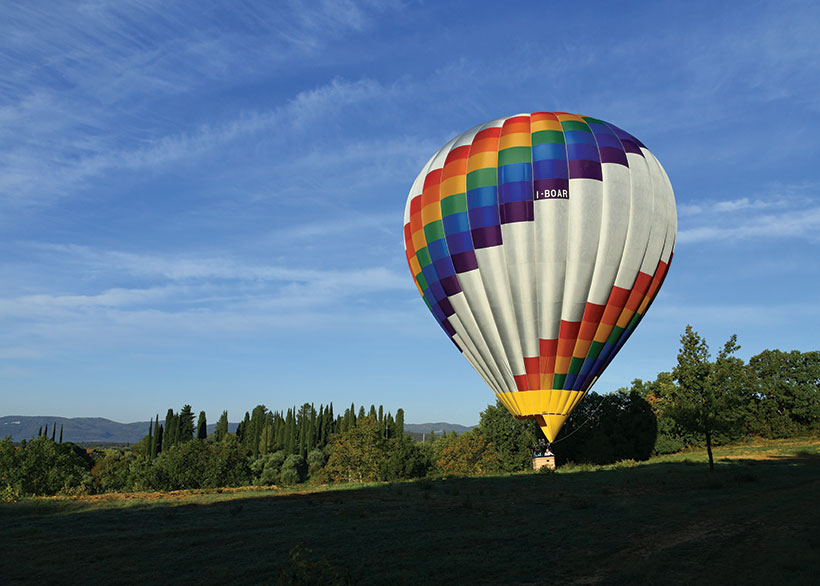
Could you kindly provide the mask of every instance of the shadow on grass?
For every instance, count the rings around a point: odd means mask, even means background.
[[[108,501],[93,503],[41,500],[0,505],[0,555],[17,563],[4,566],[3,584],[68,583],[146,584],[191,581],[198,584],[276,584],[281,572],[291,567],[294,547],[303,548],[303,562],[349,574],[353,584],[539,584],[556,581],[582,584],[654,583],[675,584],[812,584],[817,568],[807,561],[820,559],[815,531],[820,524],[820,457],[812,452],[789,457],[719,462],[711,475],[704,462],[668,462],[553,473],[470,478],[443,478],[304,493],[235,495],[192,495],[191,501],[155,501],[126,506]]]

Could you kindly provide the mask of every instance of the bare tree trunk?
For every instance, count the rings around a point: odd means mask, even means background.
[[[709,467],[710,471],[714,471],[714,465],[712,449],[712,441],[711,430],[707,429],[705,433],[707,451],[709,463]]]

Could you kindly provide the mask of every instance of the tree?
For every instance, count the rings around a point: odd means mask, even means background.
[[[381,478],[387,455],[387,441],[382,437],[381,428],[377,420],[365,416],[357,420],[356,426],[349,430],[336,434],[333,442],[329,448],[330,455],[325,470],[326,475],[330,480],[367,482],[377,480]]]
[[[445,446],[441,450],[435,466],[444,474],[463,475],[478,475],[495,472],[503,471],[505,467],[502,456],[480,429],[447,438]]]
[[[783,437],[816,429],[820,420],[820,351],[806,352],[795,351],[765,350],[749,360],[749,367],[754,379],[754,390],[750,420],[751,431],[770,437]]]
[[[633,381],[633,388],[623,389],[601,396],[592,392],[577,406],[567,420],[557,442],[556,456],[560,462],[568,461],[607,464],[623,460],[646,460],[652,455],[657,435],[656,417],[650,404],[638,389],[642,381]]]
[[[198,418],[197,427],[197,431],[196,435],[197,439],[202,440],[207,439],[207,426],[206,415],[205,411],[201,411]]]
[[[149,420],[149,428],[146,445],[147,446],[146,453],[146,459],[151,460],[153,451],[154,440],[153,429],[153,420]]]
[[[186,404],[183,407],[179,414],[179,436],[178,441],[183,442],[192,440],[194,437],[194,414],[191,406]]]
[[[169,408],[166,415],[164,426],[164,433],[161,446],[161,451],[165,451],[171,443],[171,435],[172,423],[174,415],[173,409]]]
[[[713,438],[716,432],[728,431],[738,420],[738,396],[732,393],[732,388],[740,377],[736,371],[738,365],[732,354],[740,348],[734,335],[727,341],[714,364],[710,360],[709,348],[705,340],[694,331],[691,325],[687,325],[684,333],[681,337],[681,346],[678,353],[677,364],[672,373],[673,377],[678,384],[672,391],[669,397],[668,412],[682,428],[704,436],[706,444],[710,470],[714,470],[714,462],[712,450]]]
[[[223,440],[227,436],[228,432],[228,414],[225,409],[220,417],[216,425],[214,436],[215,441],[219,442]]]
[[[404,410],[400,408],[396,411],[395,422],[395,435],[400,438],[404,433]]]
[[[162,447],[164,440],[164,430],[163,425],[158,422],[158,417],[157,415],[155,426],[155,434],[152,459],[155,458],[162,451]]]
[[[507,471],[516,471],[531,467],[532,454],[537,440],[542,435],[534,419],[520,420],[511,415],[501,402],[497,401],[495,405],[489,405],[481,414],[478,427],[488,442],[492,444],[500,457],[503,469]]]

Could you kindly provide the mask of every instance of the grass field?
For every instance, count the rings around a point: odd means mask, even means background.
[[[307,561],[329,564],[332,569],[349,573],[352,584],[582,584],[815,585],[820,577],[820,440],[753,443],[716,449],[717,469],[709,474],[704,453],[695,451],[640,463],[603,467],[567,466],[557,473],[446,479],[362,486],[304,487],[298,490],[254,489],[30,499],[0,505],[0,584],[276,584],[280,571],[290,565],[289,551],[300,545]]]

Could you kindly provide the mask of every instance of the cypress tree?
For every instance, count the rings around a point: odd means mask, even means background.
[[[377,412],[375,407],[372,403],[368,414],[368,416],[372,419],[377,420]]]
[[[379,404],[378,413],[378,419],[379,423],[383,425],[384,423],[384,415],[383,406]]]
[[[206,415],[205,411],[201,411],[199,415],[197,426],[197,432],[196,436],[198,440],[203,440],[207,439],[207,426]]]
[[[228,415],[226,410],[224,410],[217,423],[216,428],[214,434],[214,439],[218,442],[223,440],[227,437],[228,431]]]
[[[60,443],[64,442],[63,441],[63,425],[65,425],[61,423],[59,442]]]
[[[149,447],[150,453],[150,458],[153,460],[157,455],[159,451],[159,443],[161,440],[160,431],[160,425],[158,419],[158,414],[156,414],[153,429],[153,439]]]
[[[327,419],[325,427],[325,445],[329,440],[329,438],[332,433],[336,431],[337,427],[335,424],[332,401],[326,411],[326,419]]]
[[[395,422],[393,418],[392,413],[388,413],[384,426],[385,434],[385,438],[388,439],[395,437]]]
[[[171,422],[169,443],[169,447],[180,443],[180,418],[178,414],[174,413]]]
[[[152,448],[154,439],[153,434],[153,420],[149,420],[149,430],[147,438],[146,449],[146,459],[150,461],[152,457]]]
[[[154,457],[160,453],[161,453],[164,439],[164,430],[162,424],[157,423],[158,427],[155,427],[155,440],[154,444],[155,446]]]
[[[56,433],[56,420],[53,424],[52,431],[52,435],[51,440],[54,441],[55,441]]]
[[[38,436],[38,438],[42,436],[43,430],[41,425],[38,430],[37,438]]]
[[[173,415],[174,415],[173,410],[169,408],[166,415],[164,427],[164,431],[163,442],[161,445],[161,451],[167,450],[168,447],[170,447],[171,434]]]
[[[402,438],[404,434],[404,411],[400,407],[397,411],[395,421],[395,436],[398,438]]]
[[[284,438],[284,449],[287,454],[293,453],[293,446],[294,440],[292,431],[293,417],[293,413],[291,409],[288,409],[285,419],[284,430],[283,434]]]
[[[190,405],[185,404],[179,414],[179,432],[178,441],[183,442],[188,441],[193,439],[195,430],[194,425],[194,414]]]

